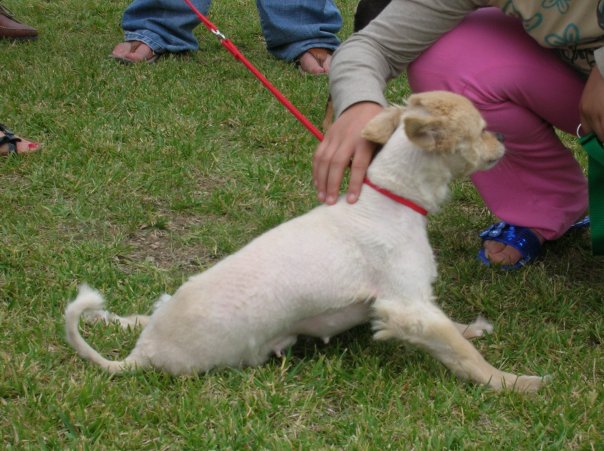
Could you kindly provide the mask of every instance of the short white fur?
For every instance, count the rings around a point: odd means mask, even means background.
[[[122,318],[102,310],[103,302],[101,294],[83,285],[77,297],[65,310],[67,340],[79,354],[113,373],[136,368],[154,367],[174,374],[201,373],[217,367],[237,367],[260,364],[295,343],[297,335],[317,336],[327,342],[330,337],[359,324],[372,321],[376,339],[399,339],[425,349],[460,377],[498,389],[507,388],[523,391],[535,391],[545,380],[536,376],[519,376],[501,371],[488,364],[468,340],[491,331],[493,326],[481,318],[469,325],[453,323],[434,303],[432,285],[438,272],[427,234],[425,217],[364,185],[359,201],[352,205],[341,199],[335,206],[320,206],[267,232],[208,270],[192,277],[169,298],[162,301],[151,316],[139,315]],[[410,96],[405,107],[390,107],[371,121],[363,132],[366,138],[384,145],[369,168],[368,176],[376,184],[411,200],[433,213],[446,200],[450,180],[492,166],[503,156],[503,147],[490,132],[484,132],[485,122],[467,99],[451,93],[433,92]],[[85,342],[78,330],[79,317],[86,312],[88,318],[119,321],[123,326],[138,324],[145,326],[133,351],[122,361],[108,361]]]

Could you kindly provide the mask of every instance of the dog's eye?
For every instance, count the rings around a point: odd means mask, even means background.
[[[505,137],[502,133],[496,132],[491,132],[500,143],[504,143]],[[482,132],[483,135],[486,134],[490,133],[485,128]]]

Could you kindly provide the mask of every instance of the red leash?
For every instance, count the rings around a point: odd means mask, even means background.
[[[211,32],[218,38],[220,42],[235,58],[243,63],[270,92],[311,132],[319,141],[323,141],[323,134],[295,107],[276,87],[272,85],[256,67],[252,65],[232,42],[210,21],[192,4],[190,0],[184,0],[205,26]]]
[[[209,31],[217,37],[222,45],[238,60],[242,62],[271,93],[320,141],[323,141],[323,134],[272,84],[264,76],[239,50],[220,30],[195,7],[190,0],[184,0],[185,2],[196,15]],[[427,215],[427,211],[418,205],[409,200],[396,195],[393,193],[374,184],[365,178],[364,183],[371,187],[382,194],[401,204],[405,205],[423,215]]]
[[[208,19],[192,4],[190,0],[184,0],[185,2],[197,16],[210,32],[214,34],[219,40],[222,45],[238,60],[242,62],[275,97],[320,141],[323,141],[323,134],[293,105],[276,87],[272,85],[256,67],[252,65],[231,41]],[[368,178],[364,178],[364,183],[382,194],[399,203],[405,205],[423,215],[429,214],[425,209],[409,200],[401,197],[389,191],[374,184]]]

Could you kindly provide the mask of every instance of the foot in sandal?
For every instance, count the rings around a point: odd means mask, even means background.
[[[329,72],[332,55],[332,50],[324,48],[311,48],[299,56],[296,60],[296,62],[301,72],[315,75],[322,74],[326,74]]]
[[[110,57],[117,60],[122,63],[129,64],[142,62],[151,63],[155,62],[159,56],[157,53],[146,44],[140,41],[128,41],[117,44]]]
[[[16,136],[12,131],[2,124],[0,124],[0,156],[6,156],[12,154],[26,154],[34,152],[40,149],[41,145],[38,143],[27,140]]]

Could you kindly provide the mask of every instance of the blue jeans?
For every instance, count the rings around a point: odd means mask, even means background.
[[[279,59],[293,60],[310,48],[317,47],[334,49],[340,44],[336,34],[341,28],[342,18],[333,0],[257,0],[257,4],[260,20],[268,51]],[[122,21],[126,41],[142,41],[157,53],[194,51],[198,49],[198,43],[192,31],[200,23],[197,17],[183,0],[133,0],[124,13]],[[191,0],[203,15],[207,15],[212,0]]]

